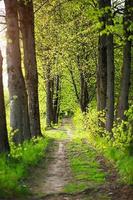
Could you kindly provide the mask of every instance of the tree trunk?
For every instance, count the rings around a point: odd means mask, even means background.
[[[32,138],[33,137],[41,136],[40,123],[39,103],[38,92],[38,79],[37,66],[36,57],[35,46],[34,27],[34,19],[33,4],[32,0],[29,0],[25,2],[24,0],[20,0],[18,4],[18,8],[20,21],[20,27],[22,35],[23,44],[24,52],[24,62],[26,79],[26,83],[28,95],[29,110],[30,126]]]
[[[5,106],[4,98],[3,85],[2,71],[2,67],[3,59],[1,54],[1,50],[0,52],[0,153],[10,152],[9,151],[9,146],[8,137],[7,128],[6,121]]]
[[[77,66],[79,71],[80,87],[80,96],[77,96],[79,99],[79,100],[81,111],[86,113],[87,111],[88,106],[89,102],[88,86],[87,83],[85,76],[85,72],[86,73],[82,68],[80,61],[81,58],[78,54],[77,56]],[[78,91],[77,90],[77,95],[78,95]]]
[[[106,38],[106,34],[102,34],[101,36],[99,33],[98,50],[98,57],[97,74],[97,107],[98,111],[101,111],[105,109],[106,107],[107,85],[107,53]],[[102,23],[102,26],[100,30],[99,29],[100,34],[105,28],[106,18],[105,14],[101,14],[103,15],[99,18],[99,22]],[[106,6],[105,0],[98,0],[99,9],[103,12],[103,10]]]
[[[80,91],[81,89],[80,94],[80,103],[81,111],[83,112],[87,112],[87,110],[89,102],[89,97],[87,83],[84,76],[83,72],[80,72],[80,83],[81,87]]]
[[[49,67],[47,67],[46,72],[46,125],[47,127],[51,127],[52,126],[53,118],[53,80],[50,76],[50,71],[51,71]]]
[[[133,11],[130,9],[133,8],[133,1],[129,0],[125,0],[125,7],[123,23],[124,34],[125,38],[125,42],[123,50],[123,64],[122,69],[121,82],[120,93],[118,105],[118,112],[117,117],[121,119],[119,120],[124,120],[125,118],[124,112],[127,110],[128,110],[128,101],[130,85],[131,66],[131,42],[132,44],[131,38],[129,41],[129,36],[132,34],[130,30],[129,29],[130,24],[131,26],[132,21]]]
[[[21,67],[21,58],[19,42],[19,31],[18,24],[17,5],[17,1],[15,0],[4,0],[5,4],[6,13],[7,33],[7,57],[8,77],[8,81],[10,100],[10,123],[13,131],[15,131],[15,134],[13,139],[16,144],[21,143],[26,139],[30,139],[30,128],[28,112],[28,106],[26,89]]]
[[[70,68],[68,68],[68,69],[70,73],[71,78],[74,89],[77,100],[77,101],[80,105],[80,99],[78,90],[75,79],[74,78],[74,74],[72,69]]]
[[[107,36],[107,94],[106,111],[106,130],[110,132],[111,132],[112,128],[113,128],[114,114],[114,51],[113,34],[111,33],[110,32]],[[107,26],[108,25],[113,25],[112,17],[111,16],[112,14],[110,9],[108,12]],[[108,5],[110,8],[111,10],[111,1],[108,1]]]
[[[53,101],[53,123],[56,124],[58,123],[59,109],[59,98],[60,86],[59,88],[60,84],[60,79],[58,75],[55,77],[55,86],[54,87],[55,89]]]

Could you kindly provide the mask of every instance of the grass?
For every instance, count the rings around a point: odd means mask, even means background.
[[[78,139],[78,138],[82,140],[84,139],[86,140],[100,153],[110,162],[113,163],[114,166],[118,172],[120,176],[120,181],[125,184],[133,185],[133,157],[130,153],[129,149],[122,148],[125,147],[125,140],[121,137],[127,138],[127,144],[128,142],[128,137],[127,137],[130,132],[130,129],[126,132],[123,130],[121,124],[116,130],[115,134],[115,138],[111,141],[107,137],[104,132],[104,137],[99,137],[99,133],[103,132],[105,131],[98,128],[97,123],[97,111],[94,109],[90,109],[90,111],[85,117],[78,109],[74,117],[73,121],[76,128],[76,130],[74,133],[74,139]],[[131,118],[132,116],[132,111],[131,113]],[[129,122],[126,123],[129,125]]]
[[[88,143],[86,144],[82,142],[82,137],[75,137],[75,134],[73,138],[73,139],[68,145],[68,155],[70,162],[70,164],[72,171],[74,179],[75,180],[65,186],[64,191],[65,192],[70,193],[74,193],[82,191],[89,187],[89,188],[93,188],[103,183],[104,183],[106,174],[100,169],[100,165],[99,164],[96,160],[97,154],[95,150],[90,147]],[[46,136],[56,140],[63,140],[67,138],[68,137],[66,133],[64,131],[48,130],[50,131],[46,131],[45,134]],[[68,130],[69,129],[70,129],[69,125],[64,127]]]
[[[13,197],[27,194],[28,193],[28,189],[26,185],[24,183],[24,179],[27,175],[30,167],[33,166],[37,165],[38,163],[45,155],[46,150],[50,142],[49,138],[37,138],[39,139],[34,139],[30,141],[26,142],[22,145],[17,147],[12,147],[11,149],[11,153],[8,157],[8,159],[5,155],[1,155],[0,160],[0,196],[3,197]]]
[[[71,193],[74,193],[79,192],[85,190],[86,188],[86,184],[84,183],[77,183],[79,184],[75,183],[69,183],[69,184],[65,186],[65,192],[73,194]]]
[[[117,169],[120,175],[120,181],[130,185],[133,185],[133,157],[126,152],[121,151],[121,150],[114,147],[107,147],[103,152],[104,156],[109,160],[113,162]]]
[[[58,130],[55,129],[51,130],[45,132],[45,136],[55,140],[62,140],[67,138],[67,135],[64,131],[60,130],[56,131]]]
[[[82,142],[83,141],[79,139],[77,140],[73,140],[68,146],[69,158],[74,180],[75,181],[69,184],[65,187],[65,192],[72,193],[82,191],[89,187],[90,188],[92,188],[104,183],[106,174],[100,169],[100,166],[96,159],[97,155],[96,151],[90,147],[88,143],[86,144]]]
[[[56,140],[66,139],[67,135],[62,131],[52,130],[45,132],[44,138],[39,138],[35,139],[35,138],[30,141],[27,141],[23,143],[23,145],[16,146],[11,143],[11,151],[9,155],[8,156],[2,155],[0,157],[0,197],[9,197],[22,196],[28,194],[29,191],[27,186],[25,185],[24,180],[27,177],[30,167],[35,166],[36,166],[43,157],[45,157],[46,150],[51,141]]]
[[[90,137],[89,136],[89,140],[93,146],[95,143],[95,146],[96,150],[100,152],[106,159],[107,160],[112,163],[118,172],[118,173],[120,176],[119,181],[125,184],[132,185],[133,185],[133,156],[129,154],[129,152],[120,148],[115,148],[117,147],[113,146],[109,143],[107,141],[105,138],[95,137],[96,138]]]

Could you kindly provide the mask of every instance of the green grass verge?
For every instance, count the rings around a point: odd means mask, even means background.
[[[133,185],[133,156],[127,151],[116,147],[111,145],[106,139],[107,138],[102,138],[98,137],[98,136],[94,138],[95,137],[90,136],[88,139],[91,144],[94,145],[97,151],[101,152],[101,153],[106,159],[107,160],[111,162],[114,166],[118,172],[119,176],[120,174],[119,181],[125,184],[132,185]]]
[[[65,192],[73,193],[85,190],[87,187],[92,188],[97,186],[100,184],[104,183],[106,174],[100,169],[100,166],[96,159],[97,155],[96,151],[89,146],[89,144],[87,144],[83,143],[80,139],[76,140],[73,140],[68,146],[68,155],[70,160],[70,164],[72,171],[74,179],[74,181],[66,186],[65,188]]]
[[[27,194],[28,193],[28,189],[23,180],[27,175],[30,167],[33,166],[37,165],[40,160],[45,156],[45,153],[49,143],[50,143],[50,139],[45,137],[46,138],[40,138],[25,142],[24,144],[17,147],[11,147],[11,152],[9,156],[8,154],[8,158],[4,155],[0,155],[0,197],[13,197]]]
[[[90,106],[90,108],[87,114],[83,115],[79,109],[77,111],[73,119],[73,122],[76,128],[74,132],[74,138],[78,138],[82,139],[84,138],[100,153],[110,162],[114,165],[120,176],[120,181],[125,184],[133,185],[133,159],[132,146],[131,148],[130,143],[132,140],[132,127],[131,129],[132,121],[132,106],[127,113],[127,118],[128,120],[124,122],[124,121],[120,124],[114,124],[113,133],[113,138],[110,138],[108,133],[101,127],[98,127],[98,123],[99,112],[98,114],[95,108]],[[104,122],[104,114],[100,113],[101,117],[100,120]],[[102,133],[102,137],[99,136],[99,132],[101,136],[101,132]]]
[[[133,185],[133,156],[129,155],[128,152],[124,152],[119,149],[118,149],[114,147],[106,147],[108,148],[104,149],[103,153],[106,158],[111,161],[113,161],[113,162],[117,169],[120,175],[120,181],[130,185]]]

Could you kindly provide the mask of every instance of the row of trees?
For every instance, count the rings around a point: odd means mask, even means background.
[[[5,0],[6,20],[7,31],[6,35],[7,39],[7,60],[8,80],[8,84],[10,100],[10,125],[14,134],[13,139],[16,144],[22,143],[24,140],[29,139],[33,137],[41,136],[40,123],[39,109],[38,92],[38,80],[37,67],[35,47],[34,24],[34,19],[33,2],[30,0],[25,1],[25,0],[18,1],[16,0]],[[0,151],[9,151],[9,146],[7,134],[6,122],[4,101],[2,79],[2,72],[0,75],[1,80],[0,90],[1,94],[0,107],[1,114],[0,125]],[[23,54],[23,60],[25,72],[24,74],[22,70],[22,65],[21,60]],[[22,37],[23,49],[21,47],[20,39]],[[2,57],[0,57],[1,61],[1,68],[0,73],[2,70]]]
[[[97,111],[106,111],[106,122],[105,126],[107,131],[111,132],[113,125],[114,119],[119,118],[121,120],[125,119],[124,111],[128,110],[129,98],[131,99],[130,81],[131,71],[131,58],[132,36],[133,3],[129,0],[121,1],[118,0],[114,1],[109,0],[107,1],[103,0],[91,1],[93,0],[67,1],[56,0],[49,3],[46,3],[45,7],[40,10],[36,18],[37,28],[37,46],[38,52],[43,52],[43,54],[39,54],[41,60],[41,63],[44,67],[44,73],[45,75],[46,65],[49,72],[49,78],[45,77],[46,82],[48,80],[52,81],[57,74],[60,78],[60,82],[62,90],[57,92],[60,93],[61,101],[58,101],[58,107],[62,107],[62,101],[66,102],[65,98],[66,98],[67,89],[70,92],[70,87],[73,86],[73,92],[76,94],[71,96],[81,108],[82,112],[86,112],[93,101],[94,103],[97,98]],[[47,94],[51,94],[47,100],[47,119],[49,119],[46,124],[51,125],[53,119],[49,117],[53,106],[53,89],[48,86],[47,89]],[[66,86],[65,90],[62,84],[66,83],[66,79],[68,79]],[[39,22],[43,15],[45,21]],[[40,45],[39,41],[43,41]],[[55,84],[51,83],[51,87]],[[69,98],[69,102],[71,102],[70,97]]]
[[[110,30],[113,29],[114,23],[114,14],[111,7],[111,1],[98,0],[99,9],[101,10],[101,15],[99,18],[100,23],[102,24],[99,31],[100,37],[99,35],[98,53],[98,57],[97,80],[97,93],[98,107],[98,111],[106,110],[106,130],[111,132],[113,125],[114,119],[114,115],[115,105],[114,107],[115,99],[114,86],[115,76],[114,49],[114,39],[113,32]],[[124,112],[128,109],[129,103],[128,99],[129,95],[131,70],[131,55],[132,39],[133,29],[132,31],[133,11],[133,2],[130,0],[125,0],[125,4],[124,7],[120,8],[123,14],[123,24],[122,22],[123,28],[123,59],[121,76],[119,97],[118,104],[116,108],[116,117],[121,120],[125,120],[125,116]],[[117,15],[120,17],[120,14]],[[103,34],[103,30],[105,30],[104,32]],[[119,7],[118,10],[119,12]]]
[[[57,121],[53,120],[50,113],[52,113],[53,107],[58,107],[58,114],[60,110],[62,113],[66,110],[72,110],[75,106],[80,105],[82,112],[86,112],[89,104],[95,95],[96,86],[95,85],[96,69],[97,58],[96,35],[95,33],[92,39],[92,31],[88,30],[86,31],[87,28],[92,26],[91,21],[87,15],[87,8],[89,11],[90,1],[62,1],[58,0],[49,2],[37,13],[36,18],[36,37],[37,43],[38,59],[43,67],[44,78],[48,87],[46,87],[47,105],[46,107],[47,111],[47,125],[50,126]],[[59,82],[58,91],[57,89],[57,85],[52,83],[54,79],[56,81],[58,76]],[[43,16],[44,21],[40,21]],[[54,106],[54,102],[56,102],[57,106]],[[57,96],[58,96],[58,101],[55,100]],[[73,105],[70,104],[73,100]],[[51,88],[54,86],[54,89]],[[56,91],[55,93],[52,91]]]
[[[52,0],[48,1],[38,0],[33,1],[29,0],[5,0],[7,33],[7,65],[8,69],[11,118],[11,128],[16,132],[13,138],[16,144],[23,142],[25,139],[29,139],[34,136],[41,136],[38,91],[38,73],[41,84],[46,84],[42,92],[46,98],[46,111],[44,108],[43,113],[46,113],[46,125],[51,127],[53,123],[58,123],[58,119],[60,114],[66,111],[74,111],[78,106],[84,114],[87,112],[90,106],[97,106],[97,111],[105,111],[106,115],[106,124],[98,123],[105,127],[107,131],[111,132],[115,118],[119,118],[120,123],[125,117],[124,112],[127,110],[132,100],[131,68],[132,64],[131,58],[132,50],[132,40],[133,2],[130,0],[121,1],[101,0]],[[4,132],[1,132],[6,151],[9,147],[7,140],[6,121],[3,116],[2,119],[5,129],[1,127]],[[4,97],[1,103],[1,112],[5,117],[4,101]],[[35,39],[36,41],[36,50],[35,47]],[[38,63],[38,72],[37,69],[37,61]],[[0,149],[4,149],[1,145]]]

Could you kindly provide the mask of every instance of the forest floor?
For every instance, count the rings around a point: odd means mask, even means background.
[[[63,123],[61,128],[50,131],[53,135],[60,131],[64,133],[65,137],[54,139],[53,143],[49,147],[46,158],[40,162],[38,166],[31,169],[31,172],[29,172],[29,177],[26,182],[28,184],[31,194],[28,198],[23,198],[29,200],[133,200],[133,187],[125,185],[120,183],[118,174],[113,166],[112,166],[90,146],[84,141],[80,143],[81,147],[75,143],[73,143],[72,135],[73,135],[74,128],[72,124],[71,119],[64,119]],[[90,160],[87,160],[89,156],[90,154]],[[80,159],[80,164],[78,162]]]

